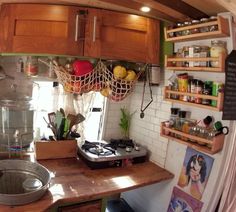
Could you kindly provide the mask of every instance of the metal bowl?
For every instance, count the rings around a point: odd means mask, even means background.
[[[51,179],[50,176],[50,172],[44,167],[38,163],[34,163],[29,161],[21,160],[7,159],[9,160],[1,160],[0,163],[0,204],[9,205],[23,205],[37,200],[42,197],[47,190]]]

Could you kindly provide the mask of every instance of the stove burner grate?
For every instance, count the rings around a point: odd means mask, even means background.
[[[82,145],[82,149],[98,156],[108,156],[114,154],[115,156],[116,152],[110,145],[98,142],[90,142],[86,140],[85,139],[85,143]]]

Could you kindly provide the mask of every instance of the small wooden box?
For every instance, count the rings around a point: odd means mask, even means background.
[[[35,144],[35,148],[36,158],[37,160],[42,159],[51,159],[66,158],[77,157],[77,141],[75,140],[62,140],[58,141],[36,141]]]

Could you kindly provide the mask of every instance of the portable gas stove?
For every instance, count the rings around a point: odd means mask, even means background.
[[[86,140],[83,144],[78,147],[78,155],[90,168],[95,169],[111,167],[119,167],[128,166],[136,163],[140,163],[146,161],[147,155],[147,149],[134,143],[132,140],[112,139],[111,138],[110,142],[103,141],[95,142],[90,142]]]

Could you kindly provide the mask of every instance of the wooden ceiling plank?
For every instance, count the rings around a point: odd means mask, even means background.
[[[176,19],[176,23],[178,21],[183,21],[189,18],[189,17],[184,14],[181,13],[175,10],[164,5],[160,4],[153,0],[133,0],[140,3],[141,3],[146,6],[148,6],[152,9],[153,9],[164,12],[166,14],[167,14]]]
[[[189,17],[193,19],[199,19],[203,17],[208,17],[208,15],[201,11],[184,2],[181,0],[153,0],[156,2],[160,4],[164,5],[177,11],[188,16]]]
[[[119,1],[115,0],[99,0],[100,2],[104,2],[112,4],[112,5],[122,7],[131,9],[135,11],[136,11],[136,15],[138,10],[139,11],[138,14],[141,14],[145,16],[150,16],[163,20],[171,22],[176,22],[176,17],[171,16],[168,14],[164,13],[161,11],[154,9],[153,9],[148,13],[141,12],[140,10],[141,7],[145,5],[142,3],[137,2],[128,0],[123,0]]]

